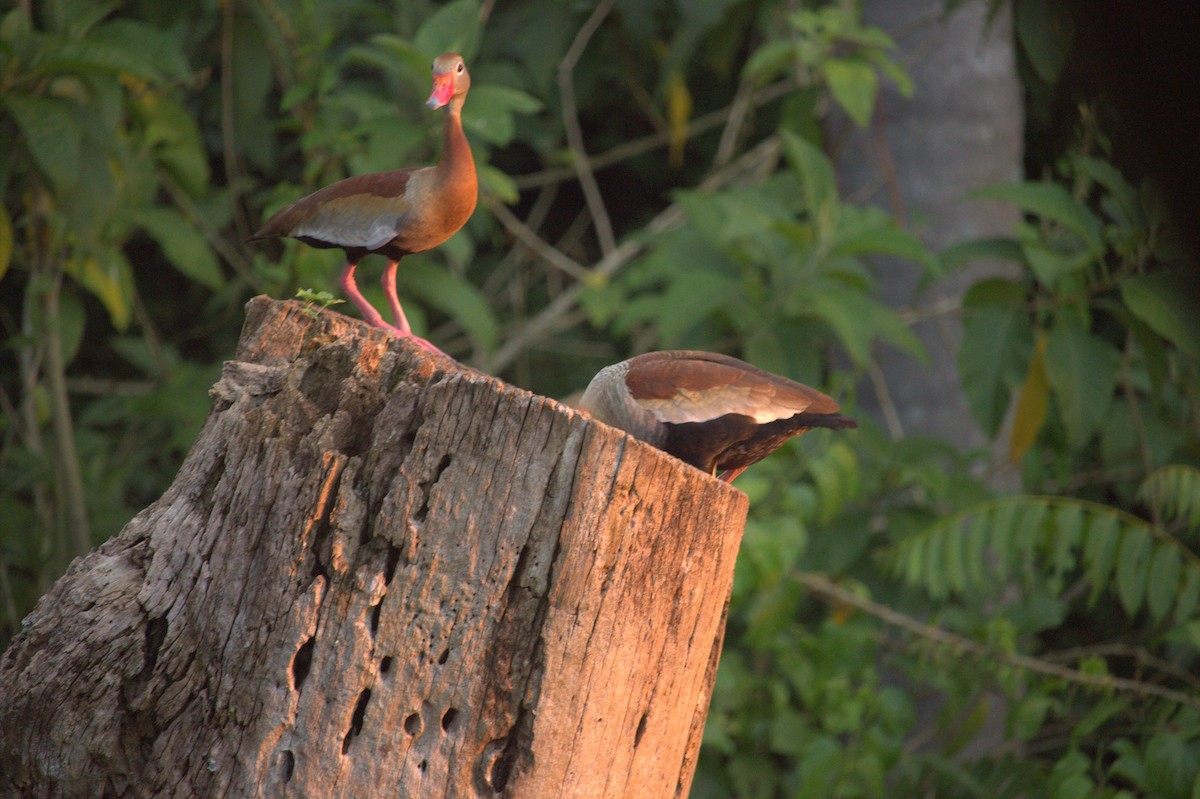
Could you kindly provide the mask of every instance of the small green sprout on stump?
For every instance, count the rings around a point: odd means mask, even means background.
[[[344,300],[336,298],[328,292],[324,291],[317,292],[307,288],[301,288],[296,291],[296,298],[303,302],[302,312],[315,319],[320,311],[334,304],[344,303]],[[314,308],[317,304],[320,308]]]

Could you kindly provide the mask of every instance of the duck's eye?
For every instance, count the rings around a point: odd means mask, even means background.
[[[460,61],[457,65],[457,72],[461,74],[464,71],[465,67],[463,63]]]

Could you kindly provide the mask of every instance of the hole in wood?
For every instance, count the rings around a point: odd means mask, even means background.
[[[146,626],[142,674],[147,677],[151,674],[156,664],[160,650],[168,631],[168,623],[165,617],[157,617],[149,620]]]
[[[508,736],[491,740],[484,747],[475,764],[473,779],[476,795],[485,795],[493,793],[499,793],[501,789],[496,787],[495,782],[497,775],[496,766],[503,755],[509,740]]]
[[[294,773],[295,759],[293,752],[289,750],[285,750],[282,754],[281,770],[282,772],[282,781],[285,783],[289,782]]]
[[[401,549],[389,543],[383,577],[385,585],[390,586],[395,574],[401,555]]]
[[[389,674],[393,664],[393,659],[391,656],[387,656],[381,659],[379,668],[381,676]]]
[[[515,757],[514,747],[510,745],[512,741],[511,736],[500,740],[502,746],[492,762],[487,774],[488,785],[497,795],[505,790],[510,775]]]
[[[292,663],[292,684],[293,690],[299,691],[310,672],[315,639],[314,637],[310,637],[301,644],[294,656]]]
[[[418,765],[418,770],[423,773],[427,770],[428,765],[427,760],[422,760]]]
[[[421,716],[417,713],[412,713],[406,717],[403,724],[406,732],[414,737],[419,734],[422,728]]]
[[[370,623],[370,632],[373,638],[377,634],[379,626],[381,614],[382,599],[371,608]]]
[[[448,731],[455,721],[459,713],[457,709],[449,707],[443,715],[441,721],[441,726],[444,731]]]
[[[445,648],[441,653],[437,660],[437,665],[443,665],[447,662],[449,655],[449,648]]]
[[[433,476],[429,481],[421,483],[421,487],[424,493],[424,497],[421,504],[417,509],[413,516],[414,521],[419,522],[424,522],[428,515],[429,509],[430,491],[433,485],[437,483],[444,472],[448,469],[452,462],[452,458],[448,453],[441,458]]]
[[[645,732],[646,728],[648,713],[648,709],[642,714],[635,733],[635,739],[634,743],[635,749],[639,744]]]
[[[353,739],[357,737],[361,732],[366,710],[370,700],[371,694],[370,689],[364,689],[360,695],[351,718],[350,726],[343,740],[342,753],[346,754]]]

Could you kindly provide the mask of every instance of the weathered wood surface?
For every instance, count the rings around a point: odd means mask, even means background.
[[[512,388],[330,311],[310,320],[297,304],[252,300],[237,355],[212,391],[215,408],[171,488],[113,539],[75,563],[39,604],[0,663],[0,797],[265,797],[670,797],[687,795],[711,689],[747,503],[741,492],[546,398]]]

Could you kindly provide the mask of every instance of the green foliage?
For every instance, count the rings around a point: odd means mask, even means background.
[[[945,519],[895,545],[888,557],[896,575],[940,600],[954,594],[987,592],[993,594],[1017,582],[1041,580],[1052,593],[1060,593],[1067,581],[1079,575],[1091,587],[1089,603],[1093,606],[1111,587],[1128,617],[1134,617],[1145,608],[1154,624],[1169,621],[1183,629],[1196,617],[1200,598],[1200,558],[1177,539],[1152,524],[1110,506],[1067,497],[1020,496],[995,500]]]
[[[618,335],[652,335],[665,346],[677,346],[685,340],[703,348],[720,349],[724,340],[740,341],[747,358],[769,370],[812,375],[817,364],[798,360],[806,356],[787,342],[806,339],[810,357],[824,343],[840,345],[858,367],[868,365],[875,342],[885,342],[921,360],[926,357],[920,343],[892,311],[871,297],[874,281],[867,257],[888,255],[911,259],[932,268],[935,261],[917,240],[877,209],[852,207],[839,202],[830,161],[816,146],[785,130],[780,139],[790,167],[759,185],[720,192],[680,192],[676,198],[685,215],[686,223],[649,239],[646,253],[617,279],[585,294],[584,303],[595,324],[609,324]]]
[[[1030,183],[981,189],[979,197],[1010,202],[1029,214],[1012,241],[986,243],[992,253],[1017,257],[1027,271],[1022,280],[989,280],[971,288],[964,303],[969,313],[959,360],[964,390],[977,420],[987,433],[995,436],[1012,400],[1029,413],[1019,414],[1011,435],[1014,458],[1026,468],[1029,481],[1061,480],[1094,461],[1098,442],[1102,467],[1115,469],[1136,460],[1149,469],[1188,457],[1200,441],[1188,418],[1194,414],[1185,393],[1194,389],[1196,377],[1187,373],[1196,358],[1200,304],[1190,278],[1179,267],[1179,253],[1151,189],[1134,190],[1111,165],[1095,157],[1077,154],[1064,161],[1063,174],[1072,191],[1061,183]],[[1063,445],[1071,457],[1058,457]],[[1054,460],[1053,475],[1045,469]]]
[[[185,86],[194,69],[183,52],[181,32],[113,14],[111,4],[76,0],[59,1],[7,10],[0,22],[0,126],[9,145],[0,159],[0,184],[5,198],[0,243],[9,352],[16,360],[2,370],[3,400],[0,506],[17,523],[0,533],[5,638],[18,627],[19,617],[70,559],[109,535],[158,494],[186,451],[208,409],[205,392],[215,373],[199,349],[185,361],[175,344],[162,341],[144,306],[161,285],[197,286],[194,297],[227,291],[230,283],[206,233],[221,224],[221,192],[209,188],[209,161],[195,117],[185,109]],[[108,363],[107,372],[74,389],[67,371],[86,361]],[[143,356],[130,363],[131,341]]]
[[[794,36],[783,35],[763,45],[749,58],[743,72],[748,78],[763,81],[785,71],[800,68],[810,72],[828,88],[829,94],[856,124],[865,127],[872,117],[878,92],[878,80],[880,72],[894,82],[904,95],[912,93],[912,82],[900,64],[890,56],[896,45],[881,28],[865,25],[857,12],[845,6],[833,4],[794,11],[786,15],[786,22],[794,32]]]
[[[345,301],[334,297],[330,292],[317,291],[307,288],[301,288],[296,291],[296,298],[303,302],[302,311],[307,315],[313,318],[317,318],[319,312],[335,304],[343,303]]]

